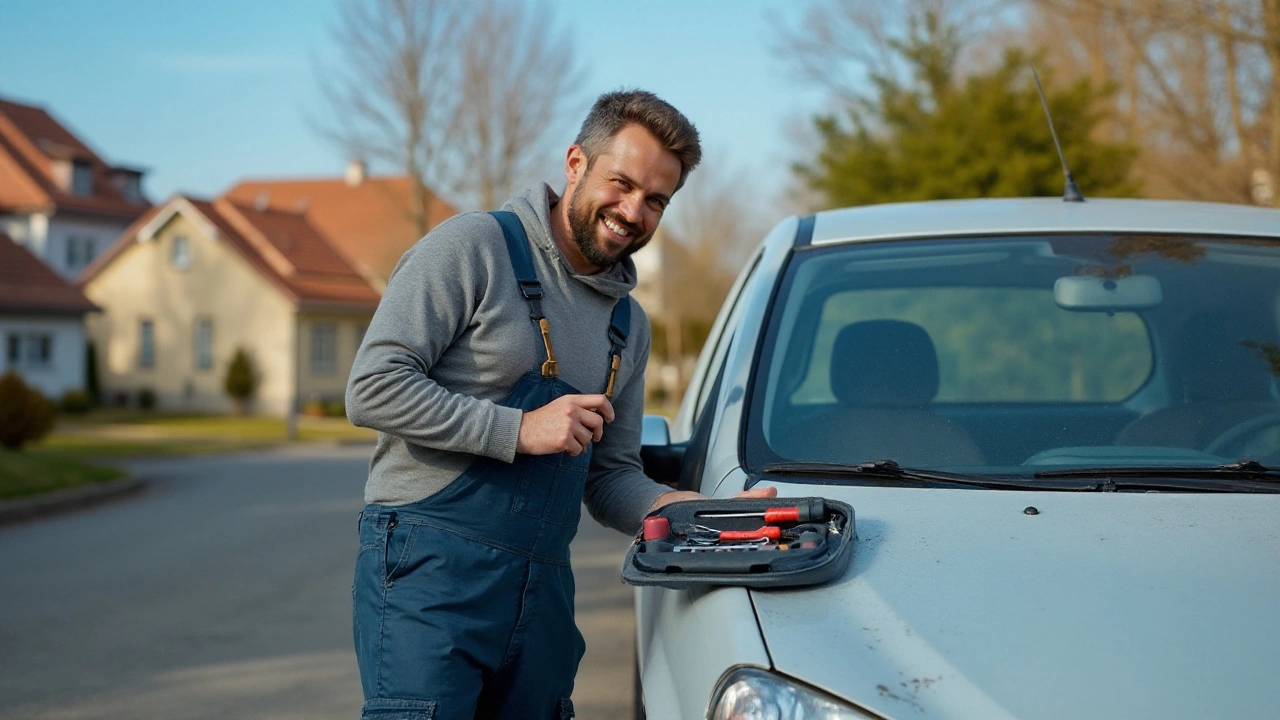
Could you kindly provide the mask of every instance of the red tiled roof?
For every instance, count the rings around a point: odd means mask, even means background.
[[[312,225],[324,234],[352,265],[367,278],[384,284],[402,254],[421,237],[410,217],[412,185],[407,176],[368,177],[352,187],[344,179],[254,180],[241,182],[226,192],[224,197],[241,206],[256,207],[263,206],[288,212],[304,212]],[[429,223],[433,227],[458,212],[448,203],[429,193]]]
[[[149,206],[145,199],[139,204],[129,203],[111,177],[122,170],[108,165],[90,148],[43,109],[0,99],[0,211],[25,211],[50,208],[87,214],[131,218],[140,215]],[[79,160],[89,164],[93,178],[93,195],[78,196],[60,187],[54,166],[57,160]]]
[[[97,310],[97,306],[90,302],[79,289],[66,282],[25,248],[16,244],[5,233],[0,233],[0,312],[42,314],[70,314],[77,315]]]
[[[314,308],[325,307],[374,310],[380,296],[332,246],[330,242],[300,213],[247,208],[222,198],[211,201],[181,196],[176,196],[136,220],[114,244],[85,269],[77,282],[82,287],[106,269],[113,260],[136,242],[138,234],[157,217],[177,203],[187,203],[217,230],[220,239],[224,241],[288,298],[297,304]]]

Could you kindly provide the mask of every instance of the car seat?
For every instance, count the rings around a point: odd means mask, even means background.
[[[1185,323],[1178,347],[1177,361],[1182,369],[1179,376],[1181,396],[1177,403],[1135,419],[1121,431],[1116,440],[1116,445],[1177,447],[1204,450],[1222,433],[1251,418],[1280,411],[1280,403],[1271,396],[1272,378],[1269,365],[1259,352],[1246,343],[1274,342],[1273,334],[1247,324],[1239,317],[1240,309],[1225,309],[1212,313],[1204,313]]]
[[[966,430],[931,411],[930,406],[939,389],[939,373],[935,346],[926,331],[914,323],[896,320],[872,320],[853,323],[841,329],[835,340],[830,367],[830,386],[839,404],[791,431],[786,446],[795,457],[808,460],[850,463],[890,459],[905,467],[925,467],[982,464],[982,455]]]

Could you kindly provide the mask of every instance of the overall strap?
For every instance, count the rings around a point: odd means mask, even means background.
[[[530,253],[528,238],[522,223],[514,212],[506,211],[489,211],[501,226],[518,285],[522,295],[529,304],[531,320],[539,327],[548,359],[542,365],[541,370],[543,377],[556,377],[558,373],[558,365],[555,359],[550,339],[549,322],[542,313],[541,302],[543,291],[536,274]]]
[[[620,367],[621,357],[621,352],[625,348],[630,326],[631,304],[629,294],[620,298],[615,304],[611,316],[609,330],[609,337],[611,346],[610,355],[611,353],[610,372],[605,393],[606,397],[612,401],[614,391],[617,372]]]

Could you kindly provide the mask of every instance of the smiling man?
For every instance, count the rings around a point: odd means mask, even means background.
[[[557,719],[573,717],[570,694],[585,644],[573,621],[574,588],[568,550],[584,503],[597,521],[633,534],[647,511],[697,494],[671,491],[644,476],[638,450],[644,399],[643,377],[650,341],[648,320],[629,294],[637,279],[630,255],[650,241],[669,202],[702,157],[696,129],[680,112],[651,93],[625,90],[600,96],[566,155],[563,197],[544,184],[512,198],[502,212],[463,214],[440,225],[405,254],[394,272],[357,355],[348,386],[346,408],[351,422],[380,431],[365,492],[353,594],[355,644],[365,698],[363,717],[462,720],[481,718]]]

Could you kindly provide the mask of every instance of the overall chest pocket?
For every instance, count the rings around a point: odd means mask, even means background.
[[[513,500],[512,511],[553,524],[576,527],[580,518],[583,492],[590,462],[589,450],[575,457],[563,453],[555,455],[529,457]]]

